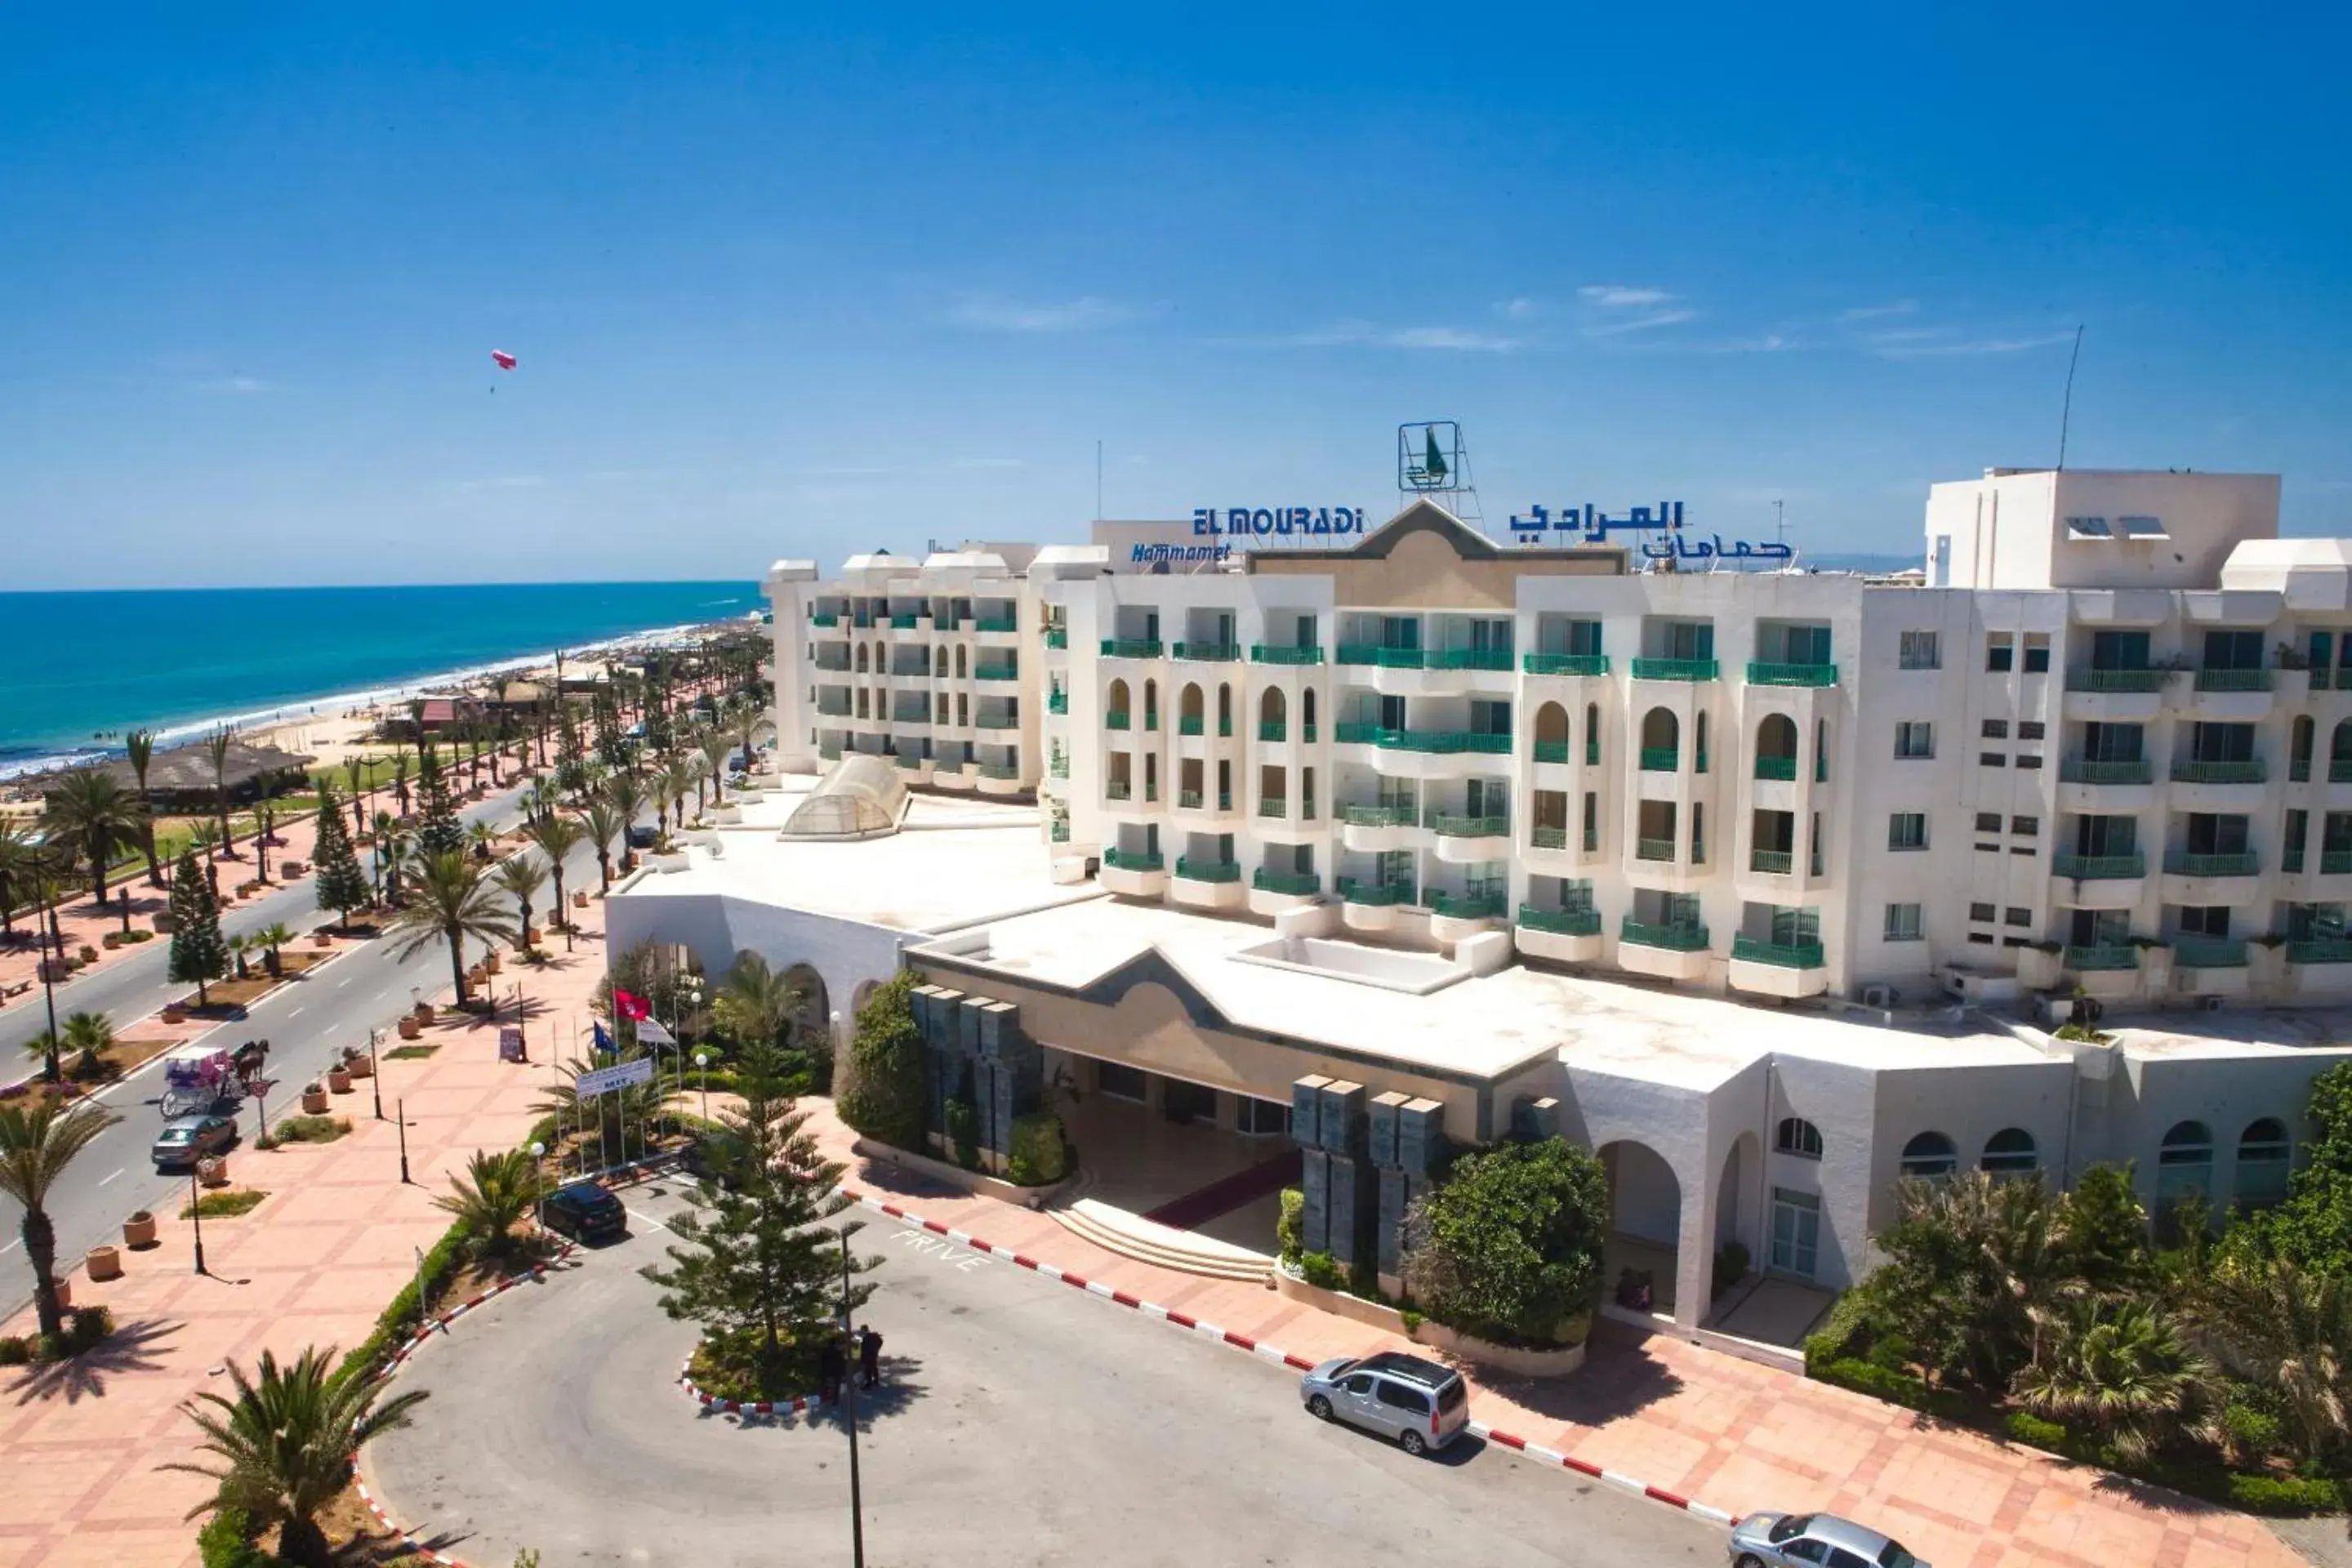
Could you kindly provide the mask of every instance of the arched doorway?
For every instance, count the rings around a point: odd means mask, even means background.
[[[1662,1316],[1674,1316],[1680,1262],[1682,1208],[1679,1181],[1666,1160],[1644,1143],[1625,1140],[1603,1144],[1597,1152],[1611,1186],[1611,1226],[1604,1249],[1604,1301],[1616,1302],[1628,1272],[1650,1289],[1650,1311]]]
[[[830,1081],[830,1067],[820,1065],[820,1058],[829,1063],[834,1048],[830,1003],[824,979],[813,966],[803,963],[786,970],[785,978],[794,993],[794,1005],[788,1018],[790,1045],[810,1057],[813,1074],[820,1083]]]
[[[1757,1194],[1761,1179],[1760,1144],[1754,1131],[1742,1131],[1726,1156],[1718,1180],[1716,1204],[1715,1258],[1710,1260],[1710,1298],[1719,1301],[1726,1290],[1738,1282],[1738,1275],[1725,1277],[1723,1248],[1735,1241],[1748,1255],[1746,1271],[1751,1273],[1761,1268],[1760,1245],[1756,1224]]]
[[[1278,688],[1270,686],[1262,692],[1259,718],[1259,740],[1277,742],[1286,739],[1286,703],[1284,692]]]

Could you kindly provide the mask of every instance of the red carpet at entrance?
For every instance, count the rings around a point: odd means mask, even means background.
[[[1143,1215],[1147,1221],[1178,1229],[1191,1229],[1299,1181],[1303,1165],[1300,1152],[1294,1147],[1278,1155],[1177,1198]]]

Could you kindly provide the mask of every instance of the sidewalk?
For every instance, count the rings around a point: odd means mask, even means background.
[[[158,1463],[188,1457],[191,1428],[174,1407],[199,1390],[226,1390],[223,1364],[231,1358],[249,1369],[265,1347],[285,1357],[311,1343],[349,1348],[362,1341],[449,1218],[430,1203],[475,1150],[514,1147],[536,1120],[528,1110],[549,1085],[565,1017],[582,1016],[604,963],[602,903],[573,912],[584,928],[573,954],[531,974],[527,1037],[533,1062],[522,1068],[496,1061],[496,1028],[469,1017],[436,1021],[419,1042],[441,1047],[425,1059],[381,1060],[385,1116],[404,1100],[412,1185],[400,1184],[398,1128],[373,1119],[368,1082],[334,1100],[333,1113],[352,1119],[353,1134],[326,1146],[290,1145],[267,1154],[242,1146],[229,1156],[233,1183],[272,1194],[247,1217],[205,1222],[206,1278],[194,1275],[191,1227],[173,1211],[158,1214],[160,1246],[123,1256],[125,1278],[99,1286],[75,1272],[76,1303],[104,1302],[116,1314],[117,1334],[91,1357],[60,1366],[0,1372],[0,1568],[177,1568],[196,1563],[195,1526],[182,1516],[209,1491],[202,1478],[156,1471]],[[29,1312],[0,1329],[26,1332]]]
[[[1581,1372],[1553,1384],[1474,1376],[1472,1416],[1490,1429],[1726,1512],[1827,1510],[1880,1527],[1939,1568],[2300,1568],[2302,1561],[2257,1520],[1930,1423],[1898,1407],[1664,1337],[1654,1337],[1637,1348],[1595,1343]],[[1405,1346],[1407,1342],[1252,1286],[1166,1270],[1098,1249],[1045,1215],[990,1198],[948,1193],[851,1153],[852,1134],[835,1119],[828,1102],[810,1101],[811,1125],[827,1156],[849,1166],[845,1184],[987,1242],[1311,1362]]]

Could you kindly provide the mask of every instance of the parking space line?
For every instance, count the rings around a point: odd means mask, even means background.
[[[125,1173],[125,1168],[120,1168],[101,1180],[97,1184],[100,1188]]]

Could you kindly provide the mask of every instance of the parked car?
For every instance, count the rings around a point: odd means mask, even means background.
[[[658,830],[651,825],[636,824],[629,826],[626,833],[627,843],[631,848],[640,850],[651,848],[658,840]]]
[[[730,1132],[702,1133],[688,1143],[680,1157],[680,1169],[696,1179],[712,1181],[721,1187],[731,1190],[738,1183],[736,1173],[745,1153],[746,1145],[741,1138]]]
[[[593,1181],[578,1181],[563,1185],[544,1201],[541,1222],[550,1229],[585,1243],[626,1234],[626,1208],[617,1197]]]
[[[1383,1352],[1361,1360],[1340,1358],[1323,1363],[1303,1376],[1300,1394],[1308,1411],[1321,1420],[1338,1420],[1394,1439],[1406,1452],[1416,1456],[1443,1448],[1459,1436],[1468,1425],[1466,1387],[1459,1374],[1438,1363],[1399,1352]]]
[[[239,1133],[234,1118],[216,1114],[192,1114],[177,1117],[166,1121],[152,1146],[151,1154],[157,1172],[188,1170],[200,1160],[235,1143]]]
[[[1732,1532],[1727,1551],[1735,1568],[1930,1568],[1900,1545],[1875,1530],[1825,1513],[1794,1515],[1760,1511],[1741,1519]]]

